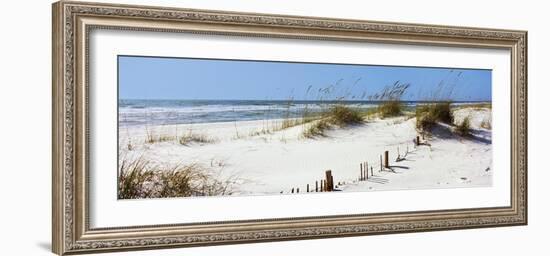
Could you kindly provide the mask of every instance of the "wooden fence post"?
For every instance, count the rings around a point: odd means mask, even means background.
[[[416,146],[419,146],[420,142],[420,136],[416,136]]]
[[[363,180],[363,165],[364,164],[360,163],[360,178],[359,179],[360,181]]]
[[[367,181],[369,177],[368,172],[368,162],[365,162],[365,175],[366,173],[365,177],[366,175],[366,179]]]
[[[389,151],[385,151],[384,154],[385,157],[384,162],[384,167],[389,168]]]
[[[309,188],[309,184],[307,184],[306,188],[306,192],[310,193],[308,192],[310,192]]]
[[[315,181],[315,192],[319,192],[318,189],[318,181]]]
[[[382,155],[380,155],[380,168],[379,172],[381,172],[383,169],[383,164]]]
[[[332,177],[331,170],[327,170],[325,173],[326,178],[326,182],[325,182],[327,189],[327,191],[333,191],[333,181]]]

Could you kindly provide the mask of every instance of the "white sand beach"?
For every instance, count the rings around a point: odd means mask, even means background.
[[[359,125],[328,129],[325,136],[305,138],[302,133],[312,122],[272,132],[273,127],[278,127],[282,120],[270,120],[172,125],[121,127],[119,131],[119,148],[121,159],[135,159],[140,157],[153,164],[169,167],[178,164],[197,164],[204,166],[221,179],[231,179],[235,182],[232,195],[254,195],[288,193],[294,188],[299,188],[303,194],[308,183],[311,191],[315,189],[315,182],[325,178],[325,171],[330,169],[340,191],[362,191],[448,188],[490,186],[492,181],[492,155],[490,127],[481,124],[491,120],[491,109],[466,107],[456,109],[454,113],[456,124],[468,115],[471,120],[472,136],[461,137],[452,132],[453,126],[440,124],[422,142],[429,145],[415,146],[414,140],[418,134],[415,125],[416,119],[406,116],[383,119],[371,119]],[[367,181],[359,181],[360,165],[367,161],[374,171]],[[177,140],[187,133],[203,137],[207,142],[190,142],[183,145]],[[380,155],[389,150],[390,168],[380,171]],[[167,137],[162,141],[151,143],[146,142],[148,135]],[[396,162],[398,149],[403,160]]]

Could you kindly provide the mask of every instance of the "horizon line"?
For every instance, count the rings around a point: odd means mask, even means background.
[[[374,102],[387,102],[392,100],[367,100],[369,99],[358,100],[354,99],[350,100],[340,100],[336,99],[332,100],[322,100],[316,99],[318,100],[300,99],[188,99],[166,98],[156,98],[152,99],[138,98],[119,98],[118,100],[170,100],[193,101],[281,101],[285,102],[292,101],[319,101],[336,102],[340,101],[349,102],[367,102],[365,101]],[[432,100],[425,99],[421,100],[397,100],[403,102],[409,101],[418,102],[492,102],[492,99],[482,100],[454,100],[450,99],[442,100]]]

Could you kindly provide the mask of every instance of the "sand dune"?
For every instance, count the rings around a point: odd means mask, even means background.
[[[290,193],[292,188],[298,188],[304,193],[307,183],[313,189],[316,181],[323,179],[325,170],[332,170],[335,183],[340,183],[339,190],[346,191],[359,191],[446,188],[490,186],[492,179],[492,168],[491,131],[481,127],[483,122],[490,122],[491,112],[487,109],[462,108],[455,111],[456,123],[468,115],[472,121],[473,135],[467,138],[459,137],[452,132],[453,126],[441,124],[436,127],[433,134],[424,140],[432,146],[423,145],[416,148],[413,140],[417,135],[414,118],[401,117],[385,119],[373,119],[359,125],[327,130],[326,136],[309,139],[303,137],[302,133],[311,123],[296,126],[280,130],[274,128],[279,127],[282,120],[269,120],[183,125],[119,128],[119,150],[124,159],[141,157],[154,164],[165,165],[197,163],[208,167],[222,178],[236,177],[235,191],[234,195],[252,195]],[[373,175],[368,181],[357,181],[360,174],[359,164],[366,161],[373,167]],[[387,149],[390,153],[390,164],[392,170],[387,169],[380,171],[380,156]],[[202,137],[206,142],[189,142],[183,145],[178,142],[179,138],[192,135]],[[148,135],[165,137],[163,142],[146,143]],[[405,159],[396,162],[398,148],[401,155],[406,155]]]

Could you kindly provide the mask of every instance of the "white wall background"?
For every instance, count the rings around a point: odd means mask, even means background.
[[[549,79],[543,75],[550,65],[547,60],[550,56],[550,34],[544,25],[550,22],[544,1],[481,1],[463,0],[450,2],[433,0],[397,1],[392,0],[376,1],[363,1],[265,0],[259,1],[231,0],[173,1],[119,0],[115,2],[175,6],[208,9],[318,16],[405,22],[517,29],[529,31],[529,165],[529,226],[520,227],[498,228],[329,239],[237,245],[124,253],[114,255],[317,255],[424,255],[544,255],[548,253],[547,243],[550,224],[550,185],[550,170],[544,161],[550,142],[547,106],[550,93]],[[1,202],[0,223],[0,255],[50,255],[50,235],[51,127],[51,42],[51,1],[31,0],[25,1],[7,1],[3,3],[0,18],[0,189]],[[113,0],[99,0],[104,3]]]

